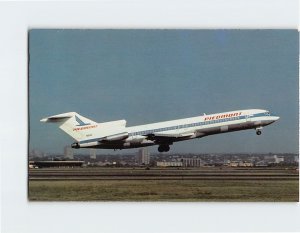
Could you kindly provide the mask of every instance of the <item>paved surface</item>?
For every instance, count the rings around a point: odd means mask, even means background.
[[[298,171],[294,168],[238,168],[222,168],[218,167],[206,168],[186,168],[188,169],[180,168],[151,168],[149,171],[144,168],[108,168],[97,167],[93,168],[51,168],[29,169],[29,180],[105,180],[298,180],[299,176]]]

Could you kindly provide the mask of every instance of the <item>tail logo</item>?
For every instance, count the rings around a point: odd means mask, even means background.
[[[84,123],[80,118],[75,115],[75,119],[78,124],[78,125],[75,126],[81,126],[90,125],[90,123]]]

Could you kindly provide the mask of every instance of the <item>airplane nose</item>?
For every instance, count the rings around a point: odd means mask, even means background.
[[[281,118],[277,116],[274,116],[273,119],[275,121],[279,120]]]

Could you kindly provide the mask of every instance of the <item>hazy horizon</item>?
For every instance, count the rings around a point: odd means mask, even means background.
[[[263,129],[262,135],[257,136],[254,130],[249,130],[210,136],[198,139],[174,143],[171,147],[171,153],[298,153],[298,30],[49,30],[36,30],[29,30],[29,83],[30,149],[35,149],[50,153],[62,153],[64,147],[74,141],[54,124],[46,124],[39,122],[42,118],[60,113],[74,111],[97,122],[102,122],[123,119],[127,119],[127,126],[191,117],[199,115],[242,109],[258,108],[269,110],[280,117],[279,121]],[[100,149],[97,153],[104,154],[136,153],[137,149],[118,151]],[[157,153],[157,146],[151,146],[149,151]],[[89,153],[80,148],[76,153]]]

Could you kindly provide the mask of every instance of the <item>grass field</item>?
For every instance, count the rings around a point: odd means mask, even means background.
[[[29,200],[36,201],[250,201],[289,201],[294,202],[298,201],[298,180],[262,180],[258,181],[254,180],[174,180],[119,180],[40,180],[29,180]]]

